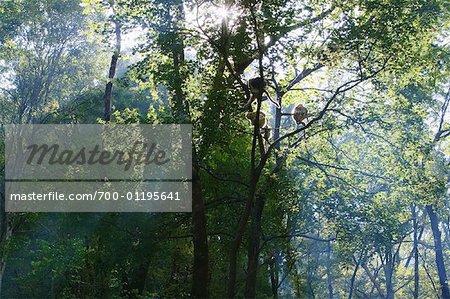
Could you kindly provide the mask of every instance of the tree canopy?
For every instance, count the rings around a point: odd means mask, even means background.
[[[2,298],[159,298],[167,297],[222,298],[450,298],[448,276],[450,261],[449,142],[449,3],[439,0],[304,0],[225,0],[221,1],[163,0],[0,0],[0,124],[42,124],[193,124],[192,213],[6,213],[4,203],[4,142],[0,143],[2,211],[0,225],[0,293]],[[251,78],[261,78],[266,93],[251,86]]]

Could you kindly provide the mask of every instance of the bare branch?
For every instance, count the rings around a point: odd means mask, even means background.
[[[319,114],[310,121],[304,126],[284,135],[280,137],[271,144],[268,148],[266,154],[266,159],[268,158],[275,146],[285,139],[295,135],[305,130],[310,127],[315,123],[323,118],[323,117],[329,109],[330,105],[333,103],[337,96],[355,87],[361,83],[374,77],[380,72],[384,69],[387,62],[386,60],[385,64],[378,70],[369,76],[364,77],[349,81],[345,83],[338,87],[330,98],[326,103],[324,107],[319,113]]]

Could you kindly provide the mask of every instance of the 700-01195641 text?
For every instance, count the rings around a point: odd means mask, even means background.
[[[105,191],[96,191],[93,193],[73,193],[67,194],[55,191],[53,191],[46,193],[38,193],[34,192],[30,193],[11,193],[9,199],[13,201],[17,200],[34,201],[61,201],[68,200],[75,201],[73,200],[81,201],[85,200],[90,201],[90,200],[107,201],[112,200],[145,201],[179,201],[181,200],[179,192],[138,191],[131,191],[124,193],[113,191],[115,192]]]

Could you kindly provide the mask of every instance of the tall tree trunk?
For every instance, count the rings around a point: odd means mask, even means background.
[[[385,262],[384,269],[385,275],[386,295],[386,299],[393,299],[394,297],[393,283],[392,283],[394,264],[394,258],[392,252],[392,248],[388,248],[387,250],[386,248]]]
[[[274,257],[275,257],[274,263],[275,265],[274,269],[271,269],[272,293],[274,299],[278,298],[279,280],[279,271],[280,271],[279,267],[280,263],[281,249],[278,247],[276,248]],[[274,126],[272,140],[277,140],[280,136],[280,130],[282,114],[282,109],[281,111],[282,103],[282,94],[277,92],[276,97],[276,101],[280,104],[280,108],[273,106],[274,114]],[[276,150],[275,153],[276,165],[272,173],[276,173],[281,170],[283,163],[283,158],[278,155],[278,151],[280,148],[280,143],[275,146]],[[274,281],[272,278],[273,275],[276,279]]]
[[[433,235],[435,251],[435,258],[439,280],[441,288],[441,293],[442,299],[450,299],[450,291],[447,280],[447,275],[444,260],[442,247],[441,240],[441,233],[439,227],[439,221],[437,216],[434,210],[434,206],[430,205],[426,205],[426,210],[430,220],[430,223]]]
[[[415,204],[412,208],[413,224],[413,241],[414,263],[414,286],[413,297],[414,299],[418,299],[419,297],[419,267],[418,236],[418,223],[417,218],[416,207]]]
[[[235,296],[237,271],[237,263],[238,253],[248,220],[251,214],[257,190],[257,186],[263,169],[266,163],[266,157],[262,157],[258,164],[256,162],[256,152],[258,148],[258,144],[260,143],[262,138],[260,134],[259,124],[255,122],[253,130],[252,146],[251,151],[251,162],[250,177],[248,197],[244,211],[240,219],[236,233],[231,245],[229,256],[229,263],[227,289],[227,297],[232,298]],[[257,100],[257,108],[256,110],[257,116],[261,109],[262,94]],[[259,203],[262,212],[263,201]],[[262,213],[258,216],[261,217]]]
[[[280,129],[282,116],[282,112],[281,108],[276,108],[278,107],[273,106],[274,112],[274,126],[272,139],[275,140],[277,140],[280,136]],[[275,101],[276,100],[279,104],[280,102],[280,107],[282,103],[282,95],[278,93],[277,93]],[[275,149],[279,149],[281,145],[277,144]]]
[[[356,277],[357,272],[359,267],[359,264],[356,264],[354,269],[352,277],[351,276],[350,287],[348,299],[352,299],[353,297],[354,284]]]
[[[1,169],[0,177],[2,178],[2,182],[0,184],[0,246],[4,247],[11,238],[13,234],[13,229],[12,225],[11,220],[13,214],[6,212],[6,199],[5,172],[5,164],[0,165]],[[0,298],[3,298],[3,280],[7,264],[7,251],[3,249],[2,255],[0,258]],[[20,142],[17,149],[15,149],[22,153],[23,149]],[[3,138],[4,138],[5,131],[1,132]],[[14,165],[15,169],[17,169],[18,165]]]
[[[262,195],[256,197],[254,210],[252,214],[252,222],[250,228],[250,237],[248,251],[247,273],[245,291],[245,297],[252,298],[256,296],[256,282],[258,267],[259,250],[261,227],[262,212],[265,203]],[[279,139],[279,130],[281,123],[281,109],[275,107],[275,120],[273,140]],[[277,155],[275,157],[277,162],[273,172],[276,173],[281,169],[283,162],[283,158]],[[276,100],[281,104],[281,95],[277,94]],[[275,148],[279,150],[279,143]],[[259,103],[262,99],[258,99]],[[265,165],[262,162],[261,165]]]
[[[209,267],[206,221],[205,209],[197,163],[193,165],[193,178],[192,186],[193,184],[192,211],[192,223],[194,254],[192,287],[191,294],[193,298],[208,298],[208,293]]]
[[[271,285],[272,297],[273,299],[277,299],[278,298],[279,278],[279,271],[280,255],[280,251],[276,250],[269,264],[270,277]]]
[[[252,220],[250,233],[250,237],[248,249],[248,253],[247,276],[245,290],[245,298],[254,298],[256,295],[256,282],[258,265],[259,249],[260,241],[261,223],[262,213],[264,206],[264,199],[262,195],[256,196],[255,205],[252,215]]]
[[[227,285],[227,298],[234,298],[236,290],[237,266],[237,261],[239,250],[245,230],[246,225],[251,212],[254,199],[256,191],[256,186],[260,176],[252,175],[250,183],[249,196],[247,200],[246,206],[242,215],[241,216],[235,236],[232,241],[229,256],[228,278]]]
[[[329,241],[327,245],[327,263],[326,268],[327,278],[327,282],[329,297],[329,299],[333,299],[334,298],[333,283],[332,271],[331,250],[331,241]]]
[[[209,264],[207,234],[207,225],[206,214],[200,177],[197,153],[195,146],[192,147],[193,154],[192,175],[192,223],[193,245],[193,268],[191,290],[191,296],[194,298],[205,298],[209,297]],[[174,100],[173,107],[178,119],[182,123],[190,119],[190,113],[189,108],[186,102],[186,97],[183,91],[183,86],[185,79],[181,71],[181,67],[185,63],[184,46],[183,40],[178,31],[178,24],[184,22],[185,14],[182,0],[177,0],[172,3],[175,10],[174,14],[174,21],[171,27],[175,30],[171,48],[175,77],[175,81],[173,85],[174,95]],[[168,13],[169,19],[171,14]]]
[[[115,76],[117,67],[117,63],[120,56],[121,48],[121,24],[119,20],[115,20],[113,21],[115,28],[115,50],[111,58],[110,66],[109,71],[108,78],[108,82],[107,82],[103,99],[104,101],[104,121],[111,121],[112,94],[113,86],[113,80]],[[111,3],[111,8],[115,17],[116,17],[114,2]]]
[[[369,268],[366,263],[362,263],[361,266],[365,271],[367,275],[377,291],[379,295],[379,297],[384,298],[386,297],[383,292],[381,287],[377,280],[377,277],[373,274]]]
[[[348,299],[352,299],[353,297],[354,285],[356,278],[357,273],[363,256],[363,254],[362,252],[358,260],[354,259],[355,263],[356,263],[355,266],[350,282],[350,287]]]
[[[0,187],[0,197],[1,195],[0,202],[0,245],[3,246],[8,240],[12,234],[11,228],[10,228],[8,219],[8,215],[5,211],[5,194],[4,183],[3,181]],[[6,257],[1,255],[0,260],[0,299],[2,296],[2,284],[5,271],[6,267]]]
[[[236,233],[231,245],[229,256],[229,267],[227,287],[227,297],[232,298],[235,296],[237,271],[237,261],[239,249],[244,235],[245,229],[253,207],[257,190],[257,186],[264,166],[266,162],[266,158],[262,158],[257,167],[256,164],[256,158],[257,142],[261,137],[259,134],[259,125],[255,123],[254,128],[252,146],[250,179],[248,196],[245,208],[243,213],[241,216]],[[258,103],[257,114],[260,110],[261,102],[259,98]],[[260,206],[262,212],[263,201],[261,207]]]

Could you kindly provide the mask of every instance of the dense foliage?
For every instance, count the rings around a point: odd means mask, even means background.
[[[193,125],[193,213],[5,213],[2,203],[0,227],[0,293],[2,298],[118,298],[205,297],[388,298],[450,298],[448,275],[450,268],[450,229],[448,121],[449,89],[449,3],[439,0],[323,0],[240,0],[209,1],[169,0],[1,0],[0,5],[0,124],[96,123],[143,124],[189,123]],[[245,103],[253,96],[246,82],[255,76],[267,79],[269,95],[282,106],[277,108],[259,95],[252,108],[267,115],[270,136],[263,137],[257,124],[247,120]],[[307,107],[308,117],[302,125],[292,121],[291,112],[298,103]]]

